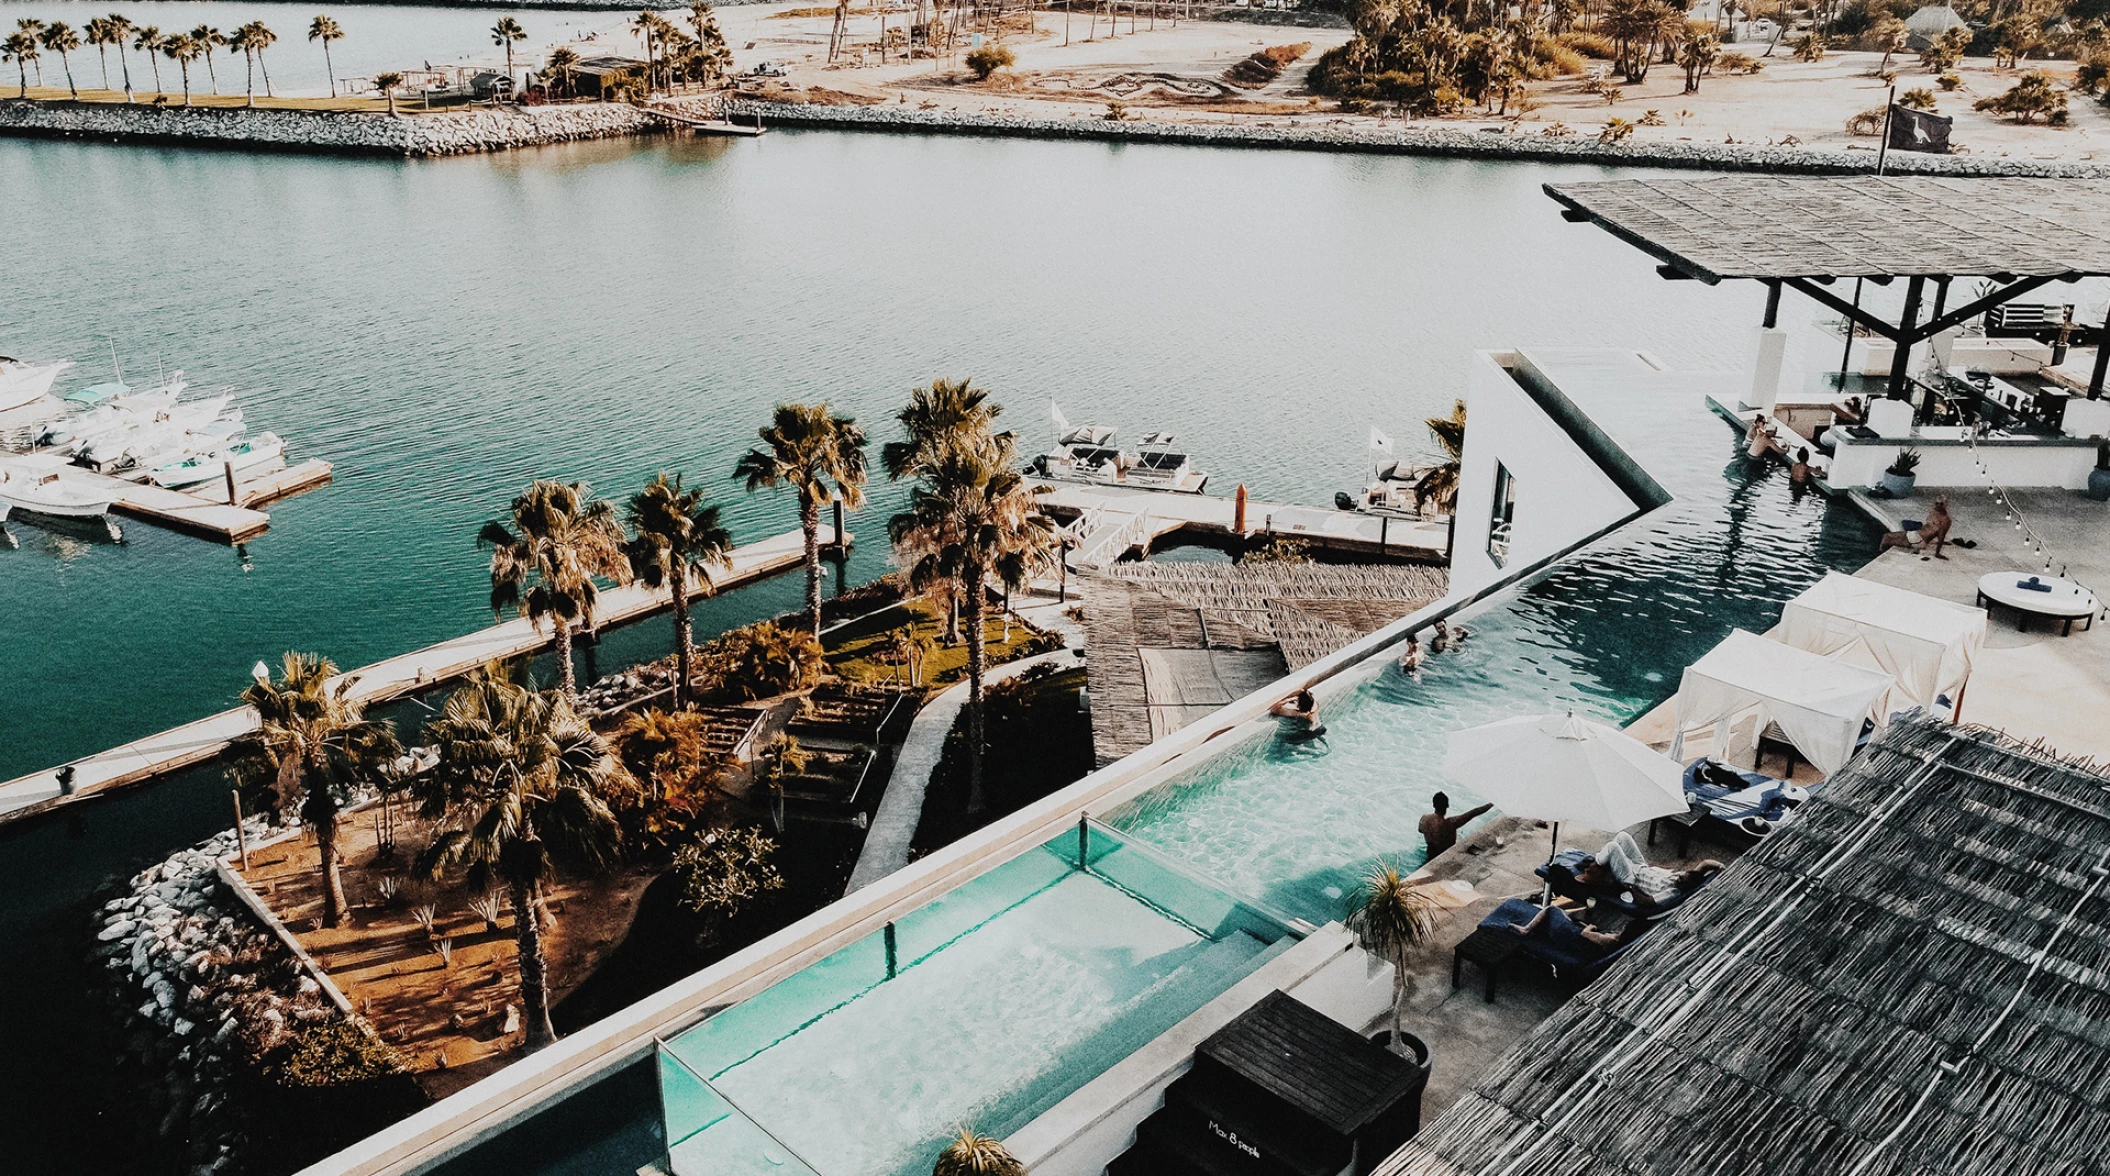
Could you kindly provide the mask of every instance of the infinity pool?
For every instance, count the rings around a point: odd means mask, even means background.
[[[669,1154],[676,1176],[815,1171],[825,1176],[923,1176],[950,1134],[963,1124],[1000,1137],[1018,1129],[1127,1054],[1210,1000],[1294,941],[1281,920],[1173,869],[1153,852],[1100,827],[1067,834],[999,867],[665,1043],[657,1060]]]

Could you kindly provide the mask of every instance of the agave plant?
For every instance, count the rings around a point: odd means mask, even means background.
[[[429,937],[435,934],[437,911],[435,904],[427,903],[416,908],[413,912],[414,918]]]
[[[442,937],[435,943],[435,948],[442,960],[443,968],[451,968],[452,958],[455,943],[451,937]]]
[[[377,881],[377,890],[383,903],[387,905],[393,905],[401,890],[402,883],[400,878],[394,875],[384,875]]]
[[[468,906],[471,912],[481,919],[490,930],[495,931],[499,929],[499,918],[503,899],[495,889],[470,900]]]

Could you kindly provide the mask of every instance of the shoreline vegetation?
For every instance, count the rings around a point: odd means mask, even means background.
[[[1350,124],[1321,115],[1259,119],[1246,123],[1171,122],[1133,116],[1116,122],[1087,113],[1065,119],[965,110],[928,110],[898,105],[855,105],[740,98],[687,97],[654,104],[693,117],[721,117],[770,128],[1123,142],[1476,158],[1494,161],[1579,162],[1632,166],[1818,174],[1872,173],[1877,152],[1749,143],[1636,142],[1604,143],[1589,137],[1561,138],[1439,126]],[[638,105],[613,102],[524,107],[482,107],[389,115],[379,99],[279,99],[250,109],[233,100],[190,107],[13,97],[0,99],[0,135],[244,149],[423,157],[498,151],[583,140],[659,134],[670,130]],[[2110,164],[1979,155],[1927,155],[1890,153],[1885,170],[1893,174],[2110,178]]]

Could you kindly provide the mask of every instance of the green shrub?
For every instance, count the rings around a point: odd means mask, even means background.
[[[813,686],[825,666],[820,644],[804,633],[767,621],[725,633],[699,650],[701,662],[714,680],[714,692],[738,701],[770,697]]]
[[[2004,115],[2019,123],[2030,123],[2041,117],[2051,125],[2064,125],[2069,118],[2066,93],[2054,84],[2049,75],[2040,70],[2033,70],[2023,74],[2013,87],[2003,94],[1980,99],[1972,105],[1975,110]]]
[[[327,1021],[302,1024],[293,1029],[286,1054],[275,1068],[274,1077],[283,1086],[316,1089],[344,1086],[409,1072],[398,1051],[341,1016]]]
[[[1615,60],[1619,56],[1617,44],[1609,37],[1599,33],[1582,31],[1570,31],[1556,35],[1553,40],[1556,44],[1587,57],[1605,61]]]

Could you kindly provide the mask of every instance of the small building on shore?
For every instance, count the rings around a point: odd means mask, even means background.
[[[1908,37],[1908,48],[1915,51],[1924,50],[1935,42],[1943,33],[1952,28],[1970,29],[1968,22],[1951,6],[1944,4],[1922,6],[1905,20]]]

